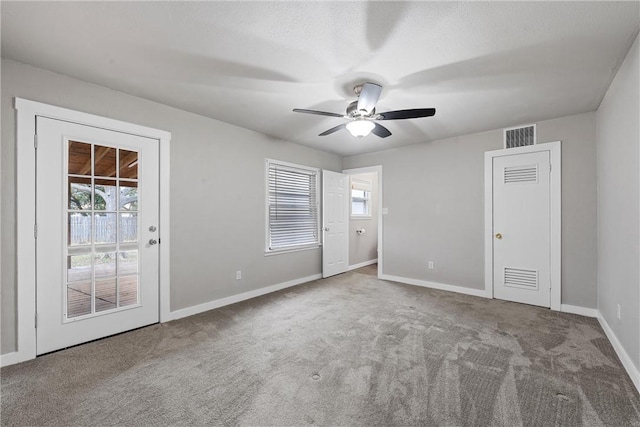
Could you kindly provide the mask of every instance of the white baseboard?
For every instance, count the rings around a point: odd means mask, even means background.
[[[484,289],[475,289],[459,286],[439,283],[414,279],[383,274],[378,277],[383,280],[387,280],[418,286],[435,289],[459,293],[469,295],[480,297],[487,298],[487,294]]]
[[[317,274],[281,283],[227,297],[201,304],[174,311],[169,314],[169,320],[175,320],[218,308],[250,299],[290,287],[322,278],[322,274]]]
[[[367,266],[374,264],[376,264],[378,261],[377,257],[376,259],[374,259],[349,266],[347,271],[349,271]]]
[[[175,320],[246,300],[322,278],[322,274],[317,274],[258,289],[178,310],[170,313],[170,320]],[[617,354],[636,388],[640,391],[640,372],[600,312],[594,309],[562,304],[560,311],[590,317],[596,317]],[[383,274],[379,278],[383,280],[393,281],[417,286],[453,292],[485,298],[490,298],[485,290],[473,289],[459,286],[426,281]],[[12,352],[0,355],[0,366],[4,367],[31,359],[18,352]],[[375,263],[378,260],[373,260],[350,267],[357,268]]]
[[[633,362],[631,358],[628,354],[607,322],[599,311],[598,312],[597,319],[621,361],[624,367],[638,391],[640,394],[640,372]]]
[[[25,358],[23,355],[16,351],[9,353],[0,355],[0,367],[4,367],[32,359],[33,358]]]
[[[597,318],[599,313],[597,309],[583,307],[565,304],[561,304],[561,308],[560,311],[566,313],[575,314],[584,316],[588,317]]]

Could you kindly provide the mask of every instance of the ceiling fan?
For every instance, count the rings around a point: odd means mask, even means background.
[[[386,127],[374,122],[378,120],[394,120],[409,119],[434,116],[436,111],[434,108],[411,109],[390,111],[382,113],[376,113],[375,108],[383,87],[377,84],[368,82],[363,84],[354,86],[354,91],[358,99],[349,104],[344,115],[328,112],[305,109],[293,109],[294,112],[344,118],[349,121],[320,133],[319,136],[326,136],[344,128],[346,128],[353,136],[361,138],[372,133],[384,139],[392,134]]]

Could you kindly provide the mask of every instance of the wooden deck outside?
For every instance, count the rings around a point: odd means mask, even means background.
[[[95,285],[95,313],[117,308],[116,288],[116,258],[114,252],[112,257],[106,257],[99,262],[95,262],[92,267],[91,262],[83,261],[89,265],[68,266],[67,279],[71,283],[67,284],[67,317],[71,318],[91,314],[91,286],[92,268],[94,269]],[[121,259],[117,262],[120,288],[119,293],[120,307],[136,304],[138,299],[138,267],[137,256],[127,259]]]
[[[86,315],[91,313],[91,281],[84,281],[69,284],[67,290],[67,317],[71,318]],[[99,312],[113,309],[117,307],[116,290],[116,278],[109,279],[100,279],[96,280],[95,293],[95,311]],[[138,278],[136,274],[132,276],[122,276],[119,278],[120,288],[120,307],[136,304],[138,299]]]

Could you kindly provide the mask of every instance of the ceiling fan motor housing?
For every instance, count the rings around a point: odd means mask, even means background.
[[[346,113],[347,116],[355,118],[365,116],[371,116],[375,115],[375,107],[371,112],[371,114],[367,114],[366,111],[359,111],[357,107],[358,107],[358,102],[357,100],[352,102],[347,106]]]

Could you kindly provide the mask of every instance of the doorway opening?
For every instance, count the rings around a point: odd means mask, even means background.
[[[15,98],[14,106],[17,111],[17,192],[22,196],[17,199],[17,305],[16,351],[2,356],[3,366],[32,359],[54,347],[74,345],[66,341],[49,347],[38,340],[44,337],[57,339],[57,332],[46,333],[43,329],[55,323],[67,329],[86,323],[87,328],[65,335],[87,341],[113,333],[108,316],[122,317],[111,324],[130,325],[129,318],[148,307],[153,318],[141,322],[168,321],[170,314],[169,233],[162,234],[162,248],[158,247],[161,229],[169,230],[169,146],[172,135],[168,132],[23,99]],[[47,157],[48,144],[44,135],[56,134],[40,129],[40,125],[57,127],[59,137],[52,137],[60,149]],[[54,276],[41,271],[47,261],[57,269],[58,286],[46,287],[44,282]],[[143,281],[150,275],[154,275],[155,298],[149,302]],[[35,309],[48,301],[55,310],[55,322]],[[74,143],[79,141],[86,144],[78,146],[91,155],[72,165],[78,158]],[[153,264],[141,259],[148,254],[156,259],[152,273],[146,274],[142,267]],[[55,173],[40,169],[52,165],[53,155],[63,167]],[[147,213],[157,211],[152,224],[141,223]],[[60,220],[53,227],[38,223],[52,218]],[[88,236],[92,239],[91,251],[81,244],[87,240]],[[42,185],[55,185],[55,192],[45,190]],[[117,199],[116,204],[104,201],[109,195]],[[154,183],[155,191],[143,190],[150,183]],[[136,229],[137,242],[128,242]],[[106,168],[102,166],[115,160],[115,166]],[[110,225],[110,230],[101,230],[103,223]],[[137,204],[138,191],[144,207]],[[40,189],[36,202],[36,183]],[[149,154],[148,147],[153,147],[154,154]],[[98,243],[103,250],[94,250]],[[88,322],[100,324],[88,327]],[[141,175],[133,177],[136,169]],[[51,289],[54,295],[45,295]]]
[[[382,271],[382,166],[374,166],[342,171],[350,177],[349,188],[349,270],[357,270],[361,273],[379,277]]]

